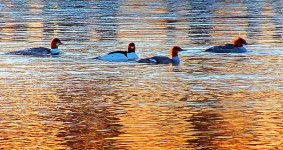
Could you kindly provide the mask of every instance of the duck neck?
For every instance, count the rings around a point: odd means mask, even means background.
[[[175,63],[180,63],[180,60],[178,56],[174,56],[173,58],[172,56],[172,62]]]
[[[174,50],[175,49],[170,49],[169,54],[170,59],[171,58],[178,57],[178,51]]]
[[[51,55],[58,55],[60,52],[61,51],[57,48],[52,48],[51,51]]]
[[[135,53],[135,48],[131,49],[129,46],[128,51],[128,53]]]

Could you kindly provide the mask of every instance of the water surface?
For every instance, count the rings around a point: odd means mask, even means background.
[[[126,0],[110,1],[59,1],[55,0],[37,1],[0,1],[0,53],[0,149],[7,149],[260,149],[283,149],[283,80],[282,21],[283,1],[264,2],[260,1],[249,1],[241,3],[230,2],[170,0],[166,1],[155,0],[150,2]],[[142,58],[155,55],[167,55],[169,48],[176,45],[188,50],[180,54],[182,62],[179,66],[165,65],[149,65],[123,62],[119,63],[96,61],[91,58],[116,50],[126,50],[129,42],[135,42],[138,55]],[[60,48],[64,53],[57,57],[8,56],[3,53],[31,47],[43,46],[48,47],[50,39],[57,36],[65,43]],[[251,51],[243,54],[216,54],[202,52],[208,47],[229,42],[236,36],[244,37],[251,44],[245,47]]]

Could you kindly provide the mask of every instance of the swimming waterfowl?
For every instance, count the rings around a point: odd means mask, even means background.
[[[205,50],[205,52],[222,53],[242,53],[247,52],[247,49],[243,47],[243,45],[247,45],[248,43],[243,39],[244,38],[238,37],[237,38],[233,40],[231,44],[227,44],[223,46],[215,46]]]
[[[17,51],[13,52],[9,52],[5,54],[12,55],[32,55],[37,56],[54,55],[59,55],[60,53],[60,51],[58,47],[63,44],[60,40],[61,39],[55,38],[51,40],[50,45],[50,50],[49,48],[41,47],[31,48],[24,50]]]
[[[169,57],[163,56],[156,56],[148,58],[138,60],[137,62],[142,63],[159,64],[179,64],[180,62],[180,60],[178,56],[178,53],[182,51],[186,51],[184,50],[178,46],[174,46],[170,49],[169,53]]]
[[[124,61],[134,60],[138,59],[138,57],[136,53],[135,52],[135,45],[132,41],[132,43],[129,43],[128,47],[128,51],[117,51],[111,52],[105,55],[97,57],[95,58],[97,59],[105,61],[117,62]]]

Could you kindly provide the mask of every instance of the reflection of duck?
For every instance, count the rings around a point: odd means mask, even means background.
[[[232,41],[232,44],[227,44],[223,46],[215,46],[205,50],[205,52],[224,53],[242,53],[247,52],[247,49],[244,48],[243,45],[247,45],[247,43],[243,38],[237,37],[236,39]]]
[[[128,51],[117,51],[111,52],[107,54],[102,56],[96,57],[96,59],[107,61],[123,61],[134,60],[138,59],[138,57],[135,52],[135,44],[133,43],[129,43],[128,47]]]
[[[177,46],[175,46],[171,48],[169,53],[169,57],[163,56],[156,56],[149,58],[142,59],[138,60],[139,63],[143,63],[160,64],[171,64],[169,63],[175,64],[179,64],[180,62],[180,60],[178,56],[178,52],[183,51],[184,51],[183,49]]]
[[[53,38],[55,39],[52,39],[50,43],[50,47],[51,49],[43,47],[32,48],[24,50],[17,51],[13,52],[6,53],[6,54],[15,55],[32,55],[36,56],[53,55],[58,55],[60,54],[60,50],[58,48],[59,45],[64,44],[57,38]]]

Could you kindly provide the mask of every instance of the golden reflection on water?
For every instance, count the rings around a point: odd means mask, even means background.
[[[133,96],[127,97],[122,101],[120,105],[125,107],[121,108],[125,112],[119,116],[120,119],[119,124],[123,124],[123,128],[120,131],[124,133],[115,138],[120,143],[117,148],[144,149],[170,149],[178,147],[186,148],[186,141],[188,136],[190,136],[189,128],[191,127],[190,123],[184,120],[177,119],[179,118],[185,118],[189,117],[186,115],[189,110],[184,104],[175,103],[174,99],[170,98],[165,98],[165,95],[169,96],[172,93],[166,93],[162,88],[158,88],[155,90],[145,90],[143,89],[128,91]],[[179,99],[177,95],[176,99]],[[148,101],[144,101],[145,98]]]
[[[43,120],[42,117],[47,114],[51,112],[54,107],[54,102],[59,100],[56,96],[49,95],[43,93],[50,93],[46,89],[34,88],[29,81],[24,81],[20,83],[15,82],[11,81],[6,81],[5,86],[1,85],[1,93],[2,97],[5,97],[5,100],[1,102],[2,111],[5,110],[1,114],[1,126],[0,124],[1,132],[1,148],[24,148],[31,149],[38,148],[36,149],[57,148],[67,148],[61,144],[64,143],[63,139],[57,136],[62,126],[63,125],[58,122],[47,120]],[[8,82],[12,82],[12,84],[21,84],[12,89]],[[33,94],[23,95],[26,93],[31,93]]]
[[[41,1],[37,2],[29,1],[22,5],[9,1],[4,1],[0,22],[1,53],[36,46],[49,46],[50,37],[59,36],[67,44],[61,47],[64,54],[59,57],[47,57],[45,58],[0,55],[0,106],[0,149],[6,149],[282,149],[282,117],[282,65],[281,38],[282,21],[280,8],[276,7],[279,2],[271,4],[256,1],[257,6],[266,6],[261,9],[256,7],[252,2],[238,4],[230,2],[187,2],[179,1],[169,2],[153,1],[149,3],[128,0],[130,1],[71,1],[65,2]],[[128,42],[136,42],[138,52],[141,57],[158,53],[166,56],[171,45],[177,45],[194,50],[180,54],[183,63],[179,66],[153,65],[143,65],[132,63],[111,63],[96,61],[89,59],[109,51],[126,49]],[[203,53],[204,46],[227,43],[239,34],[255,44],[250,46],[251,53],[240,55],[223,54],[219,55]],[[260,44],[271,45],[263,48]]]

